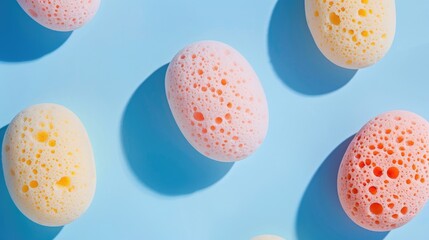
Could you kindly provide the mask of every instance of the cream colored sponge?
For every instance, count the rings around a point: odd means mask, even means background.
[[[338,65],[345,68],[358,69],[366,67],[376,63],[387,53],[392,44],[395,33],[396,25],[395,0],[305,0],[305,6],[307,22],[313,37],[317,45],[321,51],[329,60]]]
[[[60,226],[71,222],[84,213],[89,206],[95,193],[96,179],[95,164],[91,145],[86,130],[76,115],[64,107],[52,104],[41,104],[32,106],[19,113],[10,124],[5,135],[2,148],[3,170],[8,190],[16,206],[30,219],[42,225],[51,226]]]

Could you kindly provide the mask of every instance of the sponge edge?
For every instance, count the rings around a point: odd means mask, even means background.
[[[367,67],[374,64],[384,57],[392,45],[396,28],[396,9],[394,0],[367,0],[345,1],[313,0],[305,0],[306,19],[312,35],[318,47],[325,56],[333,63],[344,68],[353,69],[358,69]]]
[[[199,152],[212,159],[226,162],[237,161],[245,158],[251,154],[262,144],[268,129],[268,107],[263,89],[256,74],[248,62],[234,49],[226,44],[214,41],[202,41],[187,46],[176,55],[169,65],[166,76],[166,92],[169,105],[178,126],[186,138]]]
[[[38,1],[30,0],[17,0],[21,7],[25,10],[27,14],[40,24],[50,29],[58,31],[71,31],[79,28],[91,20],[98,10],[100,4],[100,0],[36,0]]]
[[[250,240],[285,240],[284,238],[274,235],[262,235],[254,237]]]
[[[85,129],[76,115],[62,106],[53,104],[41,104],[29,107],[18,114],[10,124],[5,135],[2,148],[2,164],[7,188],[14,202],[23,214],[36,223],[47,226],[60,226],[70,223],[84,213],[89,206],[95,193],[96,179],[95,164],[91,145]]]
[[[428,200],[429,194],[429,172],[428,168],[429,158],[429,123],[421,117],[413,113],[404,111],[392,111],[380,115],[368,122],[356,135],[350,144],[341,163],[338,175],[338,193],[341,204],[345,212],[356,224],[373,231],[388,231],[408,223],[422,208]]]

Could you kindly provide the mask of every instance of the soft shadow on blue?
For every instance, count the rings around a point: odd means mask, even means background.
[[[383,239],[387,236],[388,232],[372,232],[358,226],[348,217],[342,208],[338,197],[337,186],[337,176],[340,164],[349,144],[355,136],[351,136],[337,147],[325,160],[316,172],[306,190],[299,206],[296,224],[296,232],[299,240],[379,240]]]
[[[186,140],[176,124],[168,104],[165,92],[165,76],[168,65],[164,65],[156,71],[140,85],[131,98],[126,108],[122,122],[122,143],[130,167],[141,182],[152,190],[164,195],[185,195],[209,187],[224,177],[232,167],[234,163],[222,163],[211,160],[198,153]]]
[[[0,0],[0,61],[7,62],[20,62],[34,60],[42,57],[47,54],[52,52],[61,46],[70,36],[72,32],[58,32],[50,30],[40,25],[28,16],[25,12],[19,5],[16,0]]]
[[[4,178],[3,170],[1,162],[2,158],[0,153],[0,239],[5,240],[51,240],[55,238],[59,233],[63,227],[45,227],[37,224],[33,222],[24,216],[17,208],[13,202],[8,192]],[[3,140],[7,127],[7,126],[0,129],[0,148],[2,145]]]
[[[316,45],[312,37],[306,22],[304,4],[305,0],[279,0],[276,5],[272,15],[269,28],[268,43],[269,54],[272,66],[279,77],[288,87],[299,93],[306,95],[320,95],[329,93],[341,88],[349,82],[356,73],[356,70],[350,70],[339,67],[335,65],[325,58]]]

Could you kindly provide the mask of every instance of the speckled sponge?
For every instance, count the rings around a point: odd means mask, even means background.
[[[429,196],[429,123],[424,119],[414,113],[403,111],[393,111],[382,114],[368,122],[356,135],[350,145],[342,161],[338,175],[338,192],[341,203],[348,216],[359,225],[367,229],[375,231],[388,231],[406,224],[420,211],[427,201]]]
[[[20,5],[27,13],[30,16],[38,23],[50,29],[58,31],[71,31],[79,28],[91,20],[99,8],[100,0],[17,0]]]
[[[255,72],[243,56],[233,48],[223,43],[212,41],[204,41],[195,43],[181,50],[174,58],[169,65],[166,77],[166,91],[169,104],[177,124],[188,141],[200,152],[210,158],[220,161],[237,161],[245,158],[254,152],[262,143],[266,135],[268,127],[268,107],[263,89]]]

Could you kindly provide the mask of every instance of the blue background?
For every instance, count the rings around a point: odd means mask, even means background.
[[[341,69],[327,61],[315,46],[305,22],[303,0],[267,0],[261,1],[235,0],[126,0],[120,1],[104,0],[96,17],[84,27],[71,33],[60,33],[45,29],[34,22],[22,11],[14,0],[0,0],[0,137],[4,135],[5,127],[18,112],[30,105],[46,102],[62,104],[74,111],[84,122],[92,141],[96,159],[98,180],[96,195],[89,210],[78,220],[61,228],[46,228],[30,222],[15,209],[0,175],[0,229],[3,239],[125,239],[246,240],[255,235],[266,233],[278,234],[289,240],[384,239],[427,239],[429,208],[425,208],[415,219],[405,226],[387,233],[369,232],[353,224],[342,211],[336,195],[336,175],[339,163],[350,139],[370,118],[385,111],[400,109],[412,110],[429,120],[429,80],[427,75],[429,55],[428,1],[397,1],[397,34],[393,47],[385,58],[373,67],[357,71]],[[250,158],[234,164],[217,163],[199,155],[184,139],[174,122],[165,98],[163,80],[167,64],[184,45],[200,40],[219,40],[232,45],[246,57],[258,73],[268,98],[270,114],[270,129],[264,145]]]

